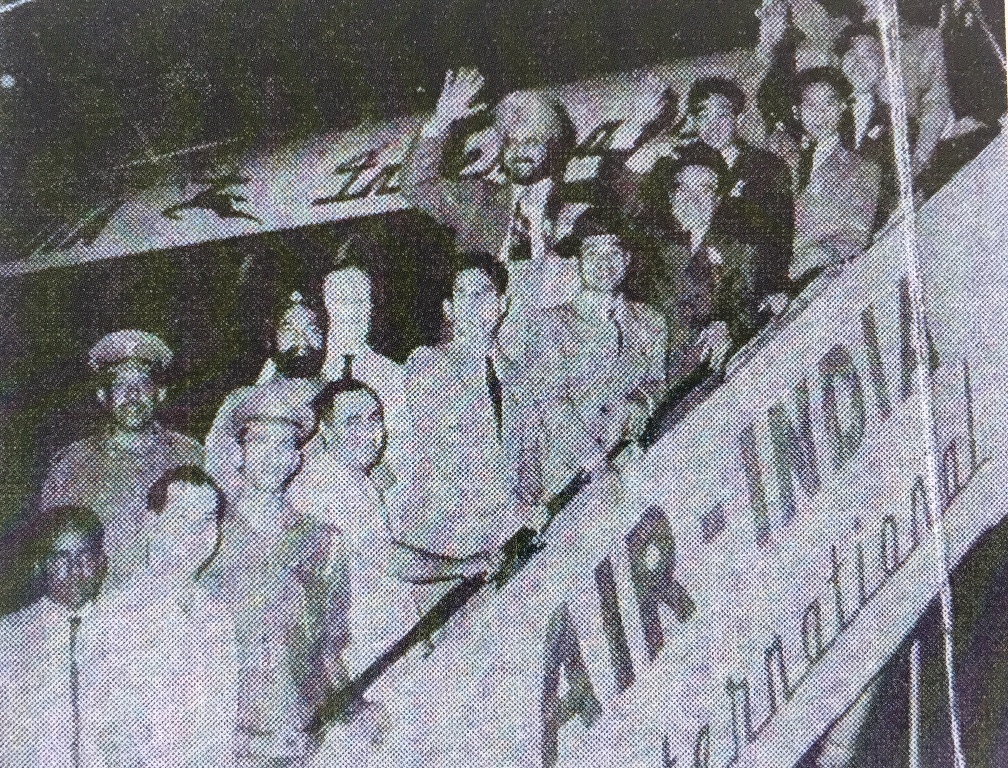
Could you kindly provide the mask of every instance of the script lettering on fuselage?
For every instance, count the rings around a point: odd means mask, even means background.
[[[870,467],[858,467],[869,434],[886,429],[897,407],[909,399],[916,360],[909,336],[911,319],[904,280],[896,288],[899,369],[892,378],[901,387],[895,398],[882,360],[875,306],[868,305],[859,314],[860,344],[834,344],[822,354],[812,372],[796,384],[788,397],[767,409],[764,431],[753,421],[743,426],[735,443],[745,482],[725,492],[746,499],[738,507],[751,513],[755,547],[762,551],[787,536],[799,509],[808,504],[841,472],[870,472]],[[925,541],[932,521],[924,477],[913,477],[907,498],[869,530],[854,511],[854,534],[844,540],[824,542],[820,564],[822,592],[795,615],[793,626],[783,626],[759,643],[763,653],[723,684],[722,699],[727,732],[712,730],[711,721],[687,733],[667,732],[654,764],[708,768],[717,754],[732,755],[724,765],[736,763],[746,745],[755,741],[861,611]],[[650,506],[625,538],[631,585],[637,606],[624,613],[618,602],[608,557],[597,568],[596,579],[618,692],[622,693],[675,642],[676,626],[688,623],[697,611],[688,576],[675,572],[677,536],[663,510]],[[961,369],[965,431],[941,449],[942,496],[938,509],[944,509],[960,494],[983,464],[975,438],[970,371],[965,361]],[[702,542],[716,547],[729,498],[723,504],[697,512]],[[634,657],[626,648],[626,637],[635,631],[642,636],[646,658]],[[933,375],[940,363],[931,333],[926,336],[929,370]],[[820,445],[814,440],[812,398],[819,397]],[[758,434],[767,434],[770,450],[762,454]],[[724,751],[711,749],[715,738],[726,738]],[[750,682],[751,670],[758,670],[759,688]],[[797,638],[794,648],[785,638]],[[635,623],[623,626],[625,616]],[[867,361],[862,369],[855,360]]]

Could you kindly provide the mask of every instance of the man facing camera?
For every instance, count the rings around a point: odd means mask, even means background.
[[[134,544],[146,518],[146,497],[151,487],[164,471],[187,464],[203,465],[203,448],[197,441],[160,426],[154,414],[167,393],[163,385],[164,372],[172,358],[172,352],[159,337],[139,330],[125,330],[106,335],[90,350],[88,362],[101,381],[96,395],[107,414],[107,424],[101,432],[65,447],[56,457],[42,489],[40,505],[43,509],[68,505],[83,505],[97,513],[105,526],[105,551],[109,559],[108,581],[111,586],[122,583],[139,564],[132,560]]]
[[[408,409],[406,405],[403,367],[374,349],[370,343],[373,303],[372,280],[365,270],[351,261],[342,265],[325,276],[323,287],[324,304],[328,315],[328,331],[325,360],[322,369],[322,381],[333,382],[349,378],[365,383],[376,392],[382,403],[388,440],[382,463],[375,471],[374,478],[384,493],[397,492],[408,485],[411,468],[409,461],[410,442]],[[309,458],[325,448],[314,439],[306,448],[305,453]]]
[[[101,639],[107,630],[101,617],[96,617],[94,603],[99,594],[108,564],[103,549],[104,530],[99,516],[84,507],[57,507],[44,510],[33,522],[34,561],[43,596],[38,602],[0,621],[0,764],[14,766],[34,766],[38,768],[88,767],[104,765],[101,736],[104,715],[97,697],[107,683],[104,669],[98,662]]]
[[[863,253],[870,243],[879,201],[881,174],[876,164],[859,156],[844,146],[839,132],[847,111],[852,89],[848,80],[837,68],[817,67],[800,73],[801,97],[799,115],[805,132],[795,168],[796,190],[794,259],[791,266],[791,277],[801,285],[829,266],[845,262]]]
[[[334,582],[331,571],[334,531],[314,520],[293,515],[285,503],[289,485],[302,467],[301,449],[314,430],[316,419],[312,404],[319,390],[318,383],[299,379],[276,379],[255,389],[234,414],[234,425],[241,450],[240,485],[232,496],[218,552],[202,578],[211,593],[235,613],[238,666],[238,709],[235,745],[238,765],[258,768],[305,765],[315,746],[307,730],[313,714],[333,683],[329,672],[333,649],[338,643],[339,626],[333,618]]]
[[[340,610],[331,616],[335,622],[330,653],[331,672],[344,682],[357,676],[406,633],[418,619],[408,585],[392,575],[397,525],[382,493],[369,476],[381,460],[385,442],[382,406],[375,392],[367,385],[349,378],[329,383],[315,401],[320,420],[319,432],[326,449],[313,457],[289,488],[287,503],[293,519],[317,521],[333,533],[334,568],[341,574]],[[351,730],[367,724],[370,728],[385,726],[382,716],[395,694],[379,683],[363,706],[367,713]]]
[[[310,379],[319,376],[324,357],[325,343],[321,314],[308,304],[299,292],[294,292],[277,321],[272,342],[273,354],[266,362],[255,384],[263,384],[275,378],[295,378]],[[207,471],[223,489],[234,485],[239,449],[234,440],[234,433],[231,422],[235,411],[252,390],[253,386],[243,386],[229,393],[217,413],[212,426],[205,439]]]
[[[668,334],[665,318],[652,307],[626,299],[621,289],[631,257],[616,226],[598,212],[582,218],[571,241],[578,246],[581,290],[573,301],[543,313],[537,326],[532,326],[523,365],[541,394],[537,397],[551,447],[544,451],[544,488],[554,493],[570,479],[570,473],[583,465],[586,454],[598,451],[588,432],[597,430],[572,431],[567,425],[580,423],[579,406],[603,386],[615,399],[629,398],[635,401],[640,426],[665,393]]]
[[[692,85],[687,98],[687,118],[681,134],[660,146],[646,145],[627,159],[627,176],[637,176],[636,185],[646,197],[653,197],[668,187],[668,180],[659,177],[672,163],[678,152],[693,142],[701,143],[715,150],[724,159],[724,172],[719,187],[719,199],[716,207],[717,227],[737,241],[752,246],[755,252],[754,289],[758,304],[779,313],[783,304],[779,295],[787,291],[794,230],[794,210],[791,173],[785,162],[773,154],[756,147],[739,136],[739,117],[745,108],[746,95],[735,81],[721,77],[700,78]],[[667,204],[667,200],[644,199],[641,204],[656,203],[659,210]],[[631,201],[632,208],[643,207]]]
[[[146,544],[145,563],[122,589],[108,594],[99,605],[110,629],[102,642],[103,667],[107,680],[104,702],[104,727],[124,765],[233,766],[237,710],[237,666],[234,621],[229,609],[211,596],[198,580],[215,552],[225,511],[225,499],[212,480],[198,466],[185,466],[167,471],[153,486],[148,496],[149,518],[143,537]]]
[[[535,503],[537,478],[526,476],[535,463],[524,461],[523,447],[526,424],[523,414],[528,402],[519,380],[521,372],[501,352],[497,336],[508,307],[506,296],[507,274],[502,265],[487,259],[464,258],[455,273],[451,294],[442,304],[453,331],[452,339],[438,346],[417,348],[407,362],[407,388],[414,428],[414,480],[404,512],[404,534],[421,547],[447,556],[460,557],[498,547],[521,525],[521,509]]]
[[[727,173],[721,184],[722,194],[715,213],[720,220],[719,226],[737,240],[754,248],[753,290],[758,304],[762,305],[771,295],[787,292],[794,230],[794,207],[790,172],[783,160],[741,139],[738,135],[738,119],[745,106],[744,94],[737,84],[724,78],[706,78],[694,82],[688,97],[688,105],[697,140],[716,150],[725,161]]]
[[[668,387],[676,390],[697,376],[722,372],[729,357],[758,331],[759,323],[753,273],[755,257],[754,247],[739,241],[715,215],[729,171],[721,154],[701,142],[683,148],[676,157],[663,160],[664,167],[656,169],[660,183],[655,194],[665,200],[658,216],[644,230],[646,234],[643,265],[627,282],[634,296],[660,311],[669,326]]]
[[[558,256],[553,247],[564,237],[583,206],[565,203],[564,174],[573,136],[567,115],[557,102],[531,91],[515,92],[502,99],[494,111],[494,130],[501,143],[501,182],[475,175],[450,179],[441,173],[447,144],[466,119],[485,110],[486,104],[474,103],[483,88],[484,78],[475,70],[448,71],[433,117],[427,122],[400,175],[402,191],[407,200],[455,231],[458,251],[493,255],[508,267],[510,278],[510,291],[517,304],[539,307],[555,306],[571,298],[578,288],[575,264]]]

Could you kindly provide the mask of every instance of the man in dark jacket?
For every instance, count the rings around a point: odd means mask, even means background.
[[[785,304],[794,230],[794,208],[790,170],[785,162],[773,154],[756,147],[741,138],[738,129],[739,116],[745,107],[745,94],[736,82],[723,77],[697,79],[688,93],[686,118],[678,135],[663,142],[644,145],[627,159],[619,182],[625,199],[621,201],[625,213],[633,217],[652,217],[668,206],[667,190],[672,179],[665,177],[679,152],[692,144],[701,143],[720,157],[723,173],[719,181],[714,227],[731,239],[752,247],[755,253],[753,288],[758,308],[765,308],[767,316],[779,312]]]
[[[741,241],[718,212],[730,173],[721,154],[700,141],[681,149],[677,156],[657,161],[652,184],[656,196],[661,188],[666,202],[664,208],[657,208],[653,219],[637,227],[645,257],[636,272],[626,278],[628,296],[647,302],[663,313],[669,328],[668,380],[670,387],[701,369],[722,370],[729,356],[756,334],[760,323],[754,274],[757,257],[754,246]]]
[[[716,212],[717,226],[742,243],[752,246],[755,250],[754,289],[758,303],[762,305],[770,295],[786,292],[794,231],[794,209],[790,171],[782,159],[741,139],[738,134],[738,119],[745,106],[744,92],[734,81],[718,76],[695,81],[687,97],[690,120],[698,140],[715,149],[725,161],[727,172],[723,180],[722,195]]]

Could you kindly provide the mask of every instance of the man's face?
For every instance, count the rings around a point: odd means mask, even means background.
[[[699,105],[699,109],[694,116],[694,121],[699,139],[716,150],[722,151],[731,145],[735,140],[736,126],[736,119],[731,102],[725,95],[718,93],[713,93]]]
[[[451,312],[455,337],[460,339],[471,338],[483,338],[493,333],[503,313],[502,298],[485,272],[478,269],[467,269],[458,273],[455,280],[452,300],[446,309]]]
[[[833,87],[826,83],[817,82],[809,85],[804,89],[800,109],[800,119],[807,133],[817,140],[825,138],[837,132],[843,112],[843,104]]]
[[[160,394],[151,377],[150,368],[136,364],[128,363],[111,368],[112,382],[102,396],[115,424],[122,429],[130,431],[138,431],[149,425],[153,418],[155,405],[160,398]]]
[[[597,235],[584,238],[580,251],[580,269],[583,286],[590,290],[612,293],[618,288],[623,279],[627,265],[628,257],[616,235]]]
[[[61,533],[54,542],[52,551],[43,565],[48,597],[72,610],[77,610],[97,596],[104,576],[106,560],[99,541],[76,530],[70,529]]]
[[[676,174],[675,185],[671,198],[673,214],[683,228],[693,231],[702,229],[708,226],[718,202],[718,178],[715,171],[705,166],[695,165],[685,167]]]
[[[217,531],[216,511],[218,498],[215,490],[211,486],[191,484],[179,481],[169,485],[164,508],[154,520],[150,544],[150,564],[152,568],[180,579],[191,578],[199,567],[210,557],[216,545]]]
[[[842,70],[856,92],[865,93],[873,92],[881,78],[884,64],[882,50],[879,41],[869,36],[861,36],[852,39],[851,46],[844,56],[842,63]]]
[[[372,469],[379,459],[384,443],[384,424],[382,410],[379,404],[370,393],[363,389],[339,394],[334,399],[331,417],[328,426],[331,442],[337,447],[347,464],[365,471]]]
[[[297,304],[286,312],[276,330],[277,364],[278,371],[287,378],[311,378],[318,374],[324,354],[324,337],[315,314]]]
[[[521,184],[529,184],[544,178],[548,172],[546,161],[549,156],[549,138],[544,131],[520,127],[510,129],[504,142],[504,169],[510,179]]]
[[[285,421],[271,420],[252,420],[246,424],[241,442],[242,456],[242,472],[246,482],[255,489],[270,493],[280,493],[300,468],[301,456],[298,444],[299,431],[295,425]]]
[[[359,342],[365,341],[370,328],[372,307],[370,279],[364,273],[356,269],[344,269],[332,273],[327,277],[324,288],[325,305],[329,318],[330,332],[336,338],[353,340]]]

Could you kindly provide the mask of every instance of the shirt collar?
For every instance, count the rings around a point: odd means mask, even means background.
[[[256,387],[267,383],[277,377],[277,368],[275,360],[273,358],[269,358],[266,362],[255,383]]]
[[[514,189],[514,199],[516,203],[520,202],[522,212],[530,218],[542,218],[548,201],[553,189],[553,179],[548,177],[531,185],[525,186],[515,184]]]
[[[736,143],[732,143],[722,151],[722,155],[729,168],[732,168],[742,152]]]
[[[817,142],[813,157],[813,164],[816,168],[823,163],[840,145],[839,134],[833,133],[832,135],[818,142]]]
[[[89,601],[75,611],[72,611],[64,605],[53,600],[47,596],[43,596],[40,601],[44,605],[45,613],[49,623],[56,624],[68,623],[72,616],[77,616],[83,620],[89,617],[95,611],[95,601],[102,599],[101,594],[94,600]]]
[[[151,442],[148,444],[145,439],[141,444],[140,451],[132,451],[118,442],[111,439],[116,431],[115,425],[111,423],[107,426],[105,431],[104,448],[118,453],[122,453],[145,452],[159,443],[163,442],[165,430],[163,426],[156,420],[152,420],[147,430],[143,434],[144,437],[150,436]]]

